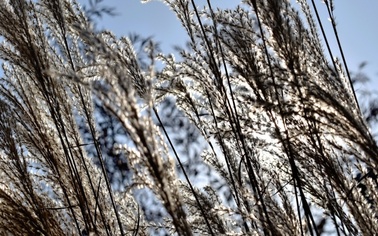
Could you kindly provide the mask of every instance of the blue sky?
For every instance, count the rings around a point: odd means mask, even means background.
[[[374,84],[378,85],[378,18],[378,1],[358,0],[335,0],[335,14],[340,38],[349,67],[352,71],[356,71],[359,64],[364,61],[369,62],[364,70],[375,83]],[[139,34],[143,36],[153,36],[156,41],[160,42],[163,52],[167,53],[172,52],[172,45],[183,45],[186,40],[186,34],[173,12],[170,11],[168,6],[159,1],[152,1],[146,4],[142,4],[139,0],[129,0],[125,1],[115,0],[106,0],[104,4],[114,7],[118,15],[113,17],[104,17],[100,22],[100,27],[109,29],[119,36],[126,35],[131,32]],[[217,0],[217,5],[224,6],[231,6],[240,1],[224,0]],[[327,15],[321,14],[324,19],[323,23],[330,26],[326,28],[329,36],[333,35]],[[318,7],[321,13],[325,13],[325,5],[321,3],[323,1],[317,0]],[[331,40],[331,45],[335,54],[338,50],[334,40]],[[201,4],[204,0],[195,1]]]

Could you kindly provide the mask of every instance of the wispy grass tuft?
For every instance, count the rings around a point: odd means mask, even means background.
[[[138,37],[118,37],[107,31],[97,31],[83,10],[74,0],[0,1],[0,57],[3,62],[3,74],[0,83],[0,235],[148,235],[152,234],[207,235],[373,235],[378,232],[376,209],[378,203],[377,180],[378,148],[360,111],[344,56],[340,62],[332,57],[333,49],[326,47],[332,59],[330,63],[322,47],[317,25],[321,28],[323,38],[330,37],[322,31],[322,23],[315,10],[316,21],[310,9],[316,10],[315,2],[297,1],[304,14],[304,20],[289,1],[265,0],[244,0],[234,9],[215,9],[210,1],[200,8],[194,0],[164,0],[181,22],[189,37],[188,48],[178,49],[179,59],[159,52],[157,45],[151,39],[141,40],[141,50],[135,49]],[[176,120],[179,127],[190,127],[187,140],[200,140],[200,150],[189,150],[192,145],[176,135],[181,132],[185,134],[186,128],[172,133]],[[148,212],[155,206],[148,206],[142,196],[147,196],[161,207],[155,217],[149,217]],[[325,1],[334,30],[338,38],[333,12],[333,1]],[[121,171],[121,182],[116,180],[115,170]],[[209,178],[201,183],[196,182],[201,175]],[[165,106],[175,111],[167,116]],[[156,68],[156,64],[163,62],[163,68]],[[108,130],[105,120],[112,124]]]

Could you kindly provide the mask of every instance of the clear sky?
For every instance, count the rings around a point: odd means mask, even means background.
[[[349,67],[352,71],[356,71],[359,64],[364,61],[369,62],[364,70],[378,86],[378,1],[360,0],[335,0],[335,14],[340,38]],[[183,45],[187,39],[184,30],[169,7],[161,2],[156,0],[146,4],[142,4],[139,0],[129,0],[125,1],[117,0],[105,0],[104,4],[114,7],[118,15],[113,17],[104,17],[100,22],[100,26],[111,30],[118,35],[126,35],[131,32],[139,34],[143,36],[153,36],[156,41],[160,42],[163,52],[167,53],[172,52],[172,45]],[[211,1],[223,7],[234,5],[241,1],[225,0]],[[325,13],[325,6],[320,0],[316,0],[318,8],[321,12]],[[323,24],[330,26],[327,15],[321,14],[324,19]],[[333,35],[330,27],[326,27],[330,40]],[[337,49],[334,39],[331,44],[336,55]],[[201,4],[204,0],[195,1]],[[87,0],[81,0],[83,3]]]

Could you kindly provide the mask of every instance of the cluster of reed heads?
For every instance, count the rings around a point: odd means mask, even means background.
[[[214,9],[210,0],[202,7],[197,6],[195,0],[163,0],[175,14],[188,34],[187,47],[178,50],[176,56],[157,53],[152,42],[145,47],[147,67],[142,64],[130,38],[116,36],[110,32],[97,30],[76,0],[0,0],[0,57],[3,63],[0,88],[0,235],[163,235],[375,235],[378,231],[377,216],[378,192],[375,172],[378,161],[378,149],[359,107],[344,58],[334,59],[325,34],[314,1],[299,0],[295,9],[290,1],[270,0],[245,0],[233,9]],[[197,157],[222,187],[215,187],[211,182],[199,184],[187,170],[186,160],[164,124],[162,103],[171,100],[206,145]],[[115,186],[107,165],[109,161],[100,143],[108,137],[99,134],[98,125],[102,117],[95,112],[99,109],[106,112],[124,132],[124,142],[115,143],[111,148],[127,165],[128,180]],[[155,218],[146,217],[146,208],[137,193],[145,189],[158,203],[162,216]],[[328,0],[320,6],[327,9],[337,37],[333,2]]]

